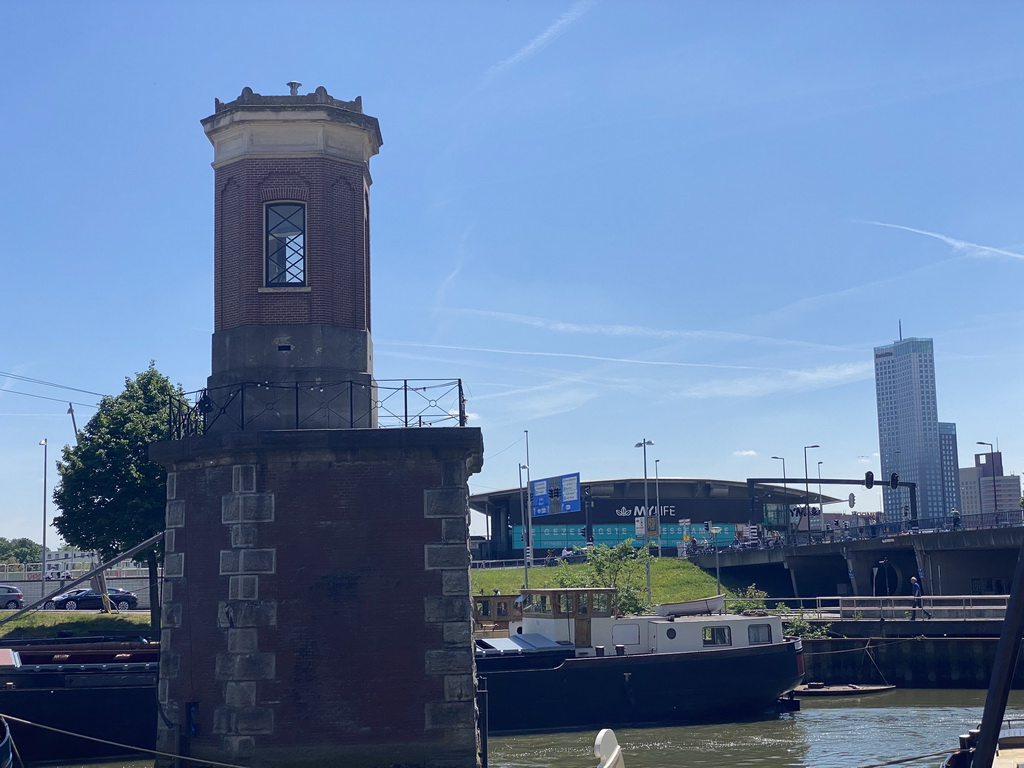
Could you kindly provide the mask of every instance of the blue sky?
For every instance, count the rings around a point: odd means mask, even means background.
[[[958,423],[962,467],[971,463],[979,440],[998,442],[1008,471],[1020,472],[1021,280],[1024,269],[1022,160],[1024,124],[1024,5],[1008,2],[714,2],[477,0],[473,2],[179,2],[171,3],[23,3],[6,6],[0,52],[7,83],[0,107],[7,289],[0,313],[6,331],[0,371],[86,393],[0,376],[0,536],[40,538],[44,438],[49,439],[49,486],[60,447],[73,440],[67,400],[83,424],[101,393],[114,394],[150,361],[189,391],[202,387],[209,372],[212,319],[212,150],[198,122],[247,86],[262,94],[283,94],[292,79],[347,100],[361,94],[366,112],[379,118],[385,145],[371,163],[374,341],[377,378],[462,378],[485,443],[485,469],[470,481],[473,493],[516,486],[528,429],[531,473],[540,478],[580,471],[585,479],[642,475],[642,455],[633,445],[647,437],[661,476],[735,479],[779,473],[783,455],[789,476],[801,475],[806,444],[812,476],[855,477],[878,467],[872,348],[903,335],[935,338],[939,419]],[[873,511],[878,501],[861,489],[858,510]]]

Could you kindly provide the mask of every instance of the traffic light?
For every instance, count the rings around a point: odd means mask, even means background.
[[[874,477],[873,472],[867,471],[865,474],[864,484],[866,488],[871,489],[874,483]]]
[[[709,522],[705,522],[704,525],[704,529],[706,532],[710,532],[710,524]]]
[[[891,474],[889,482],[889,487],[894,490],[898,488],[899,480],[899,474],[895,472]]]

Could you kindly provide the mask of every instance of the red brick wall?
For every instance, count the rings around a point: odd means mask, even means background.
[[[215,331],[250,325],[329,324],[369,331],[369,238],[363,198],[370,181],[363,166],[328,158],[243,158],[215,170]],[[264,283],[263,204],[274,200],[297,200],[306,203],[306,284],[310,291],[289,289],[259,292]]]
[[[213,436],[153,446],[153,456],[173,473],[169,485],[165,617],[160,695],[171,721],[182,722],[185,702],[199,701],[199,735],[191,743],[193,755],[230,761],[272,755],[274,760],[253,765],[302,766],[310,759],[337,758],[347,765],[424,765],[444,756],[466,766],[474,765],[476,745],[471,692],[473,669],[468,571],[467,477],[478,466],[483,448],[478,429],[340,430],[236,435],[228,451]],[[240,577],[257,593],[231,594]],[[169,747],[176,737],[164,726],[161,745]],[[239,485],[239,471],[255,479]],[[229,662],[242,672],[227,672]]]

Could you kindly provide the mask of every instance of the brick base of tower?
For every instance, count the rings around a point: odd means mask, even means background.
[[[290,768],[330,766],[469,768],[478,762],[469,570],[468,477],[482,466],[482,438],[478,429],[420,429],[382,430],[308,430],[221,434],[153,445],[150,455],[168,469],[166,550],[159,697],[158,745],[161,750],[213,761],[259,767]]]

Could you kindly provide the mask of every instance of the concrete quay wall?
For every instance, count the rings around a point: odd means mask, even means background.
[[[998,641],[998,637],[928,637],[919,635],[898,637],[807,639],[803,641],[806,669],[805,682],[815,681],[827,684],[892,684],[902,688],[957,688],[984,689],[988,686]],[[1024,688],[1024,664],[1015,669],[1013,688]]]
[[[730,588],[741,588],[753,584],[775,596],[808,598],[832,595],[868,597],[910,594],[910,578],[915,576],[924,583],[926,596],[959,595],[998,595],[1007,593],[1024,539],[1024,526],[947,531],[929,531],[868,539],[829,542],[793,547],[727,551],[690,557],[699,567],[712,575],[719,569],[722,582]]]

